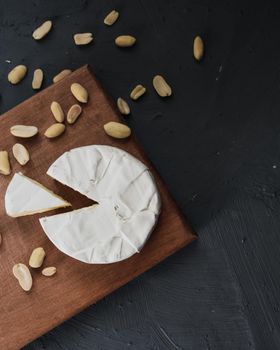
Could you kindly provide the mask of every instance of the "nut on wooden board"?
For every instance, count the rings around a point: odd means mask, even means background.
[[[88,99],[88,93],[87,91],[81,84],[77,83],[73,83],[71,86],[71,91],[74,96],[79,102],[83,103],[87,103]]]
[[[16,159],[19,164],[23,166],[23,165],[27,164],[30,159],[30,157],[29,152],[25,146],[19,143],[15,143],[17,144],[14,144],[12,150],[14,158]]]
[[[72,73],[72,70],[68,69],[63,69],[65,70],[60,71],[58,74],[53,77],[53,83],[56,83]]]
[[[48,127],[44,134],[47,138],[52,139],[56,138],[63,134],[65,130],[65,124],[59,123],[55,123]]]
[[[8,152],[4,150],[0,151],[0,174],[5,175],[9,175],[11,172],[11,168],[9,158]]]
[[[17,279],[20,286],[23,290],[27,292],[31,290],[33,282],[33,280],[29,269],[26,265],[22,263],[19,263],[14,265],[12,271],[15,278]]]
[[[82,111],[82,107],[80,105],[76,104],[73,104],[68,111],[67,116],[67,122],[70,124],[74,124],[77,120],[80,115],[81,115]]]
[[[29,138],[33,137],[38,134],[38,129],[36,126],[24,125],[15,125],[10,128],[10,130],[11,134],[16,137],[21,138]]]
[[[44,259],[46,255],[44,248],[40,247],[36,247],[32,252],[29,259],[29,266],[33,268],[38,268],[42,266]]]

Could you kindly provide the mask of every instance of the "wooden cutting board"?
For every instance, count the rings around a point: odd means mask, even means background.
[[[123,141],[112,139],[103,132],[103,123],[119,120],[118,113],[109,99],[88,67],[84,66],[74,72],[63,80],[53,85],[17,106],[0,117],[0,149],[8,150],[12,166],[12,173],[9,177],[0,175],[0,230],[3,240],[0,252],[0,349],[17,349],[43,334],[126,283],[194,240],[197,236],[185,221],[158,174],[133,137]],[[92,144],[102,144],[116,146],[129,152],[148,165],[155,177],[162,199],[162,212],[156,228],[141,253],[121,262],[107,265],[88,265],[75,260],[58,251],[43,232],[38,220],[43,214],[11,219],[5,214],[4,199],[6,188],[14,173],[19,171],[43,184],[73,204],[74,209],[92,204],[90,200],[76,192],[56,182],[45,174],[51,163],[67,150],[77,147]],[[58,101],[65,112],[76,102],[70,91],[70,85],[74,82],[80,82],[89,92],[89,102],[83,106],[83,112],[76,124],[67,127],[64,135],[51,141],[44,137],[44,132],[54,121],[50,111],[51,101]],[[12,274],[13,265],[20,262],[27,264],[31,251],[38,246],[44,247],[47,255],[43,266],[57,266],[57,274],[50,279],[41,275],[40,270],[32,270],[34,284],[31,292],[27,293],[21,289]],[[10,134],[9,130],[14,124],[37,125],[40,134],[29,140],[18,140]],[[25,167],[19,166],[13,158],[11,150],[15,142],[21,142],[30,150],[31,160]],[[65,208],[44,214],[48,215],[65,211]]]

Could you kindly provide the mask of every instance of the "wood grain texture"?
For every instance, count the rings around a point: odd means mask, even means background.
[[[4,195],[11,176],[0,178],[1,204],[0,213],[1,217],[0,228],[3,238],[0,260],[1,293],[0,316],[0,349],[17,349],[51,329],[81,310],[118,288],[195,239],[195,234],[183,218],[155,169],[146,157],[134,138],[122,141],[112,139],[103,132],[103,123],[119,119],[117,112],[94,77],[90,72],[88,67],[84,66],[63,80],[55,84],[4,114],[0,120],[0,124],[2,135],[0,147],[9,151],[13,173],[18,171],[37,180],[73,204],[74,210],[92,203],[88,199],[48,177],[46,172],[50,164],[64,152],[75,147],[92,144],[105,144],[119,147],[131,153],[149,166],[156,179],[162,199],[162,212],[157,227],[142,252],[122,262],[108,265],[89,265],[76,261],[57,250],[42,231],[38,219],[42,214],[14,219],[7,216],[4,209]],[[83,113],[75,125],[67,127],[65,134],[59,138],[52,140],[46,139],[42,134],[54,121],[50,109],[51,101],[59,101],[64,111],[76,102],[70,91],[70,85],[74,82],[80,82],[89,92],[89,101],[83,108]],[[23,292],[19,287],[11,272],[12,266],[17,262],[27,263],[32,249],[38,246],[43,246],[47,254],[44,265],[56,266],[58,271],[56,276],[52,278],[41,276],[40,271],[32,270],[35,285],[30,293]],[[9,132],[9,128],[15,124],[36,125],[39,129],[39,135],[30,140],[21,141],[30,150],[31,160],[25,167],[20,167],[12,157],[11,149],[16,140]],[[67,210],[55,210],[60,213]]]

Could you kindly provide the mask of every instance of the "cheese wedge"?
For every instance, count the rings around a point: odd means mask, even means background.
[[[65,201],[60,197],[56,195],[51,191],[45,187],[29,177],[25,176],[20,173],[16,173],[9,184],[5,196],[5,206],[6,212],[9,216],[13,217],[17,217],[30,215],[38,213],[42,213],[47,211],[65,207],[71,206],[71,204]]]
[[[77,148],[65,153],[54,162],[46,173],[63,184],[68,186],[98,203],[93,206],[57,215],[41,218],[40,222],[49,239],[64,253],[74,258],[87,263],[111,263],[123,260],[140,251],[149,237],[157,221],[160,211],[160,197],[154,180],[146,165],[128,153],[115,147],[96,145]]]

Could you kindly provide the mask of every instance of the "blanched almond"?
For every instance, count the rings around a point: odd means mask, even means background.
[[[79,46],[80,45],[86,45],[92,42],[93,38],[92,33],[78,33],[74,35],[74,40],[75,44]]]
[[[51,107],[50,107],[54,117],[56,120],[56,121],[60,123],[64,121],[64,113],[62,109],[60,104],[58,102],[54,101],[51,103]]]
[[[164,97],[170,96],[172,93],[171,87],[167,84],[166,80],[161,76],[160,75],[156,75],[153,79],[153,85],[155,89],[159,96]]]
[[[5,175],[9,175],[11,173],[11,169],[9,159],[8,152],[6,151],[0,151],[0,174]]]
[[[65,69],[63,70],[54,77],[53,78],[53,83],[55,83],[61,80],[67,76],[72,73],[72,70],[68,69]]]
[[[29,266],[33,268],[38,268],[42,266],[45,256],[46,255],[44,250],[42,247],[38,247],[33,250],[29,259]]]
[[[202,59],[204,52],[204,44],[202,38],[200,36],[196,36],[194,40],[193,47],[193,54],[196,60],[200,61]]]
[[[18,162],[19,164],[23,166],[24,165],[30,160],[29,152],[28,151],[24,145],[17,143],[13,145],[12,151],[15,158]]]
[[[47,276],[45,277],[50,277],[54,275],[54,273],[55,275],[57,270],[56,267],[47,267],[42,270],[42,275]]]
[[[8,75],[8,81],[12,84],[18,84],[25,76],[27,72],[27,67],[24,65],[18,65],[11,70]]]
[[[35,40],[39,40],[46,36],[50,31],[52,27],[52,21],[49,20],[45,22],[39,27],[34,31],[32,35]]]
[[[34,72],[33,76],[32,87],[35,91],[36,90],[40,89],[43,81],[43,73],[42,69],[36,69]]]
[[[115,40],[115,44],[120,47],[129,47],[133,46],[136,42],[136,38],[132,36],[128,35],[120,35],[122,36],[118,36]]]
[[[30,291],[32,287],[32,277],[30,271],[26,265],[21,263],[17,263],[19,264],[14,265],[12,270],[13,274],[18,281],[21,287],[24,291]]]
[[[146,91],[146,88],[143,86],[139,84],[140,85],[138,85],[131,91],[130,95],[131,99],[136,100],[140,98]]]
[[[106,16],[104,20],[104,24],[105,24],[109,26],[113,25],[117,20],[119,16],[119,12],[118,12],[115,10],[112,11]]]
[[[130,113],[130,108],[126,101],[123,99],[119,97],[117,101],[117,105],[119,110],[121,114],[125,115],[129,115]]]
[[[88,93],[87,91],[81,84],[77,83],[73,83],[71,86],[71,91],[74,96],[79,102],[83,103],[87,103],[88,99]]]
[[[65,125],[60,123],[56,123],[52,125],[46,130],[44,135],[48,138],[55,138],[61,135],[65,130]]]
[[[80,115],[82,111],[82,109],[80,105],[76,104],[72,106],[71,107],[67,114],[67,121],[69,124],[73,124],[77,120]]]
[[[34,126],[18,125],[16,125],[10,128],[11,135],[22,138],[29,138],[35,136],[38,132],[38,128]]]
[[[120,139],[126,138],[130,136],[131,134],[131,129],[126,125],[121,123],[115,122],[109,122],[104,125],[104,129],[106,133],[107,134],[112,137]]]

